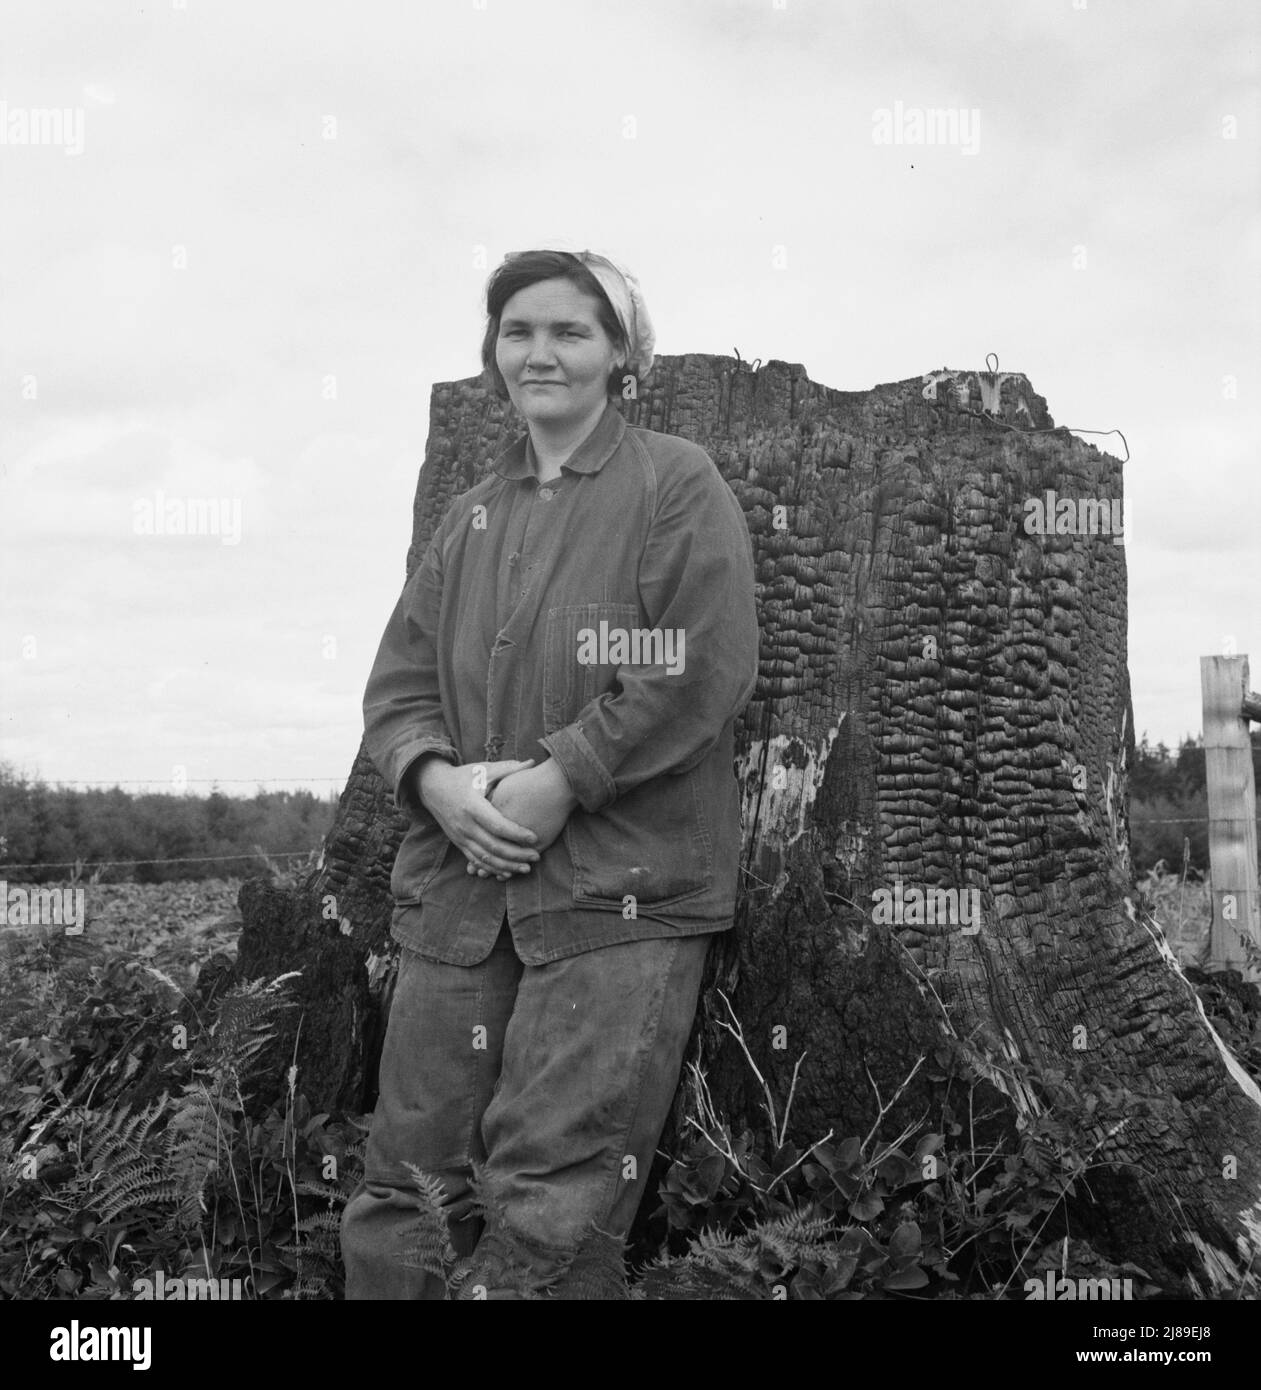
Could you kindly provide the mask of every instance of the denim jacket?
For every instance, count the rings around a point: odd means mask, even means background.
[[[705,450],[676,436],[629,426],[611,403],[552,485],[540,485],[528,434],[501,453],[486,478],[452,502],[389,619],[364,695],[365,746],[412,821],[392,869],[393,937],[430,958],[467,966],[487,958],[507,913],[518,956],[536,964],[628,940],[725,930],[734,917],[742,830],[734,759],[734,723],[755,687],[759,642],[751,539],[741,506]],[[428,810],[408,795],[404,775],[418,756],[435,750],[455,765],[509,758],[556,759],[579,802],[561,834],[529,870],[504,882],[474,877]]]

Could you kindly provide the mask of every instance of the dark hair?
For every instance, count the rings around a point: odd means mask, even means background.
[[[494,357],[503,308],[511,297],[521,290],[541,281],[561,278],[569,280],[580,290],[596,298],[598,321],[612,342],[624,353],[629,350],[620,322],[599,281],[577,257],[568,252],[536,249],[516,256],[500,265],[491,275],[486,288],[487,323],[481,350],[481,362],[496,395],[503,400],[509,399],[509,393]],[[606,388],[609,397],[621,397],[623,378],[630,368],[625,365],[612,368]]]

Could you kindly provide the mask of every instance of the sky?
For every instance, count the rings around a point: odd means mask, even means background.
[[[340,791],[360,742],[362,688],[402,581],[432,384],[477,373],[486,277],[506,252],[538,245],[587,246],[623,260],[640,279],[663,354],[702,352],[803,363],[814,381],[853,391],[951,366],[1025,372],[1059,425],[1124,432],[1129,448],[1129,659],[1136,732],[1171,745],[1200,728],[1200,656],[1250,652],[1261,689],[1258,268],[1261,252],[1257,5],[1251,0],[833,0],[541,1],[159,0],[144,4],[6,0],[0,75],[0,762],[53,783],[254,794],[259,787]],[[174,498],[207,504],[201,535],[146,534],[145,517]],[[913,144],[912,111],[956,112],[953,141]],[[1084,438],[1121,456],[1119,439]]]

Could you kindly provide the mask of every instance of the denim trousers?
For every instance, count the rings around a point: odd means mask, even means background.
[[[365,1174],[343,1213],[341,1236],[348,1299],[443,1299],[449,1295],[445,1278],[405,1264],[422,1199],[407,1163],[439,1179],[450,1242],[461,1261],[457,1297],[498,1299],[544,1297],[554,1290],[593,1231],[614,1239],[619,1252],[636,1212],[676,1089],[712,934],[631,941],[538,965],[524,965],[515,953],[506,917],[494,949],[485,961],[473,966],[449,966],[403,948],[380,1066],[380,1089],[366,1151]],[[483,1204],[475,1209],[471,1181],[476,1172]]]

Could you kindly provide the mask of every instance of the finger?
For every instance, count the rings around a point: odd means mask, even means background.
[[[501,858],[493,853],[471,847],[465,852],[469,861],[464,868],[464,872],[483,878],[494,876],[503,883],[519,874],[529,873],[534,865]]]
[[[482,851],[474,851],[470,857],[466,871],[481,878],[488,878],[492,873],[503,883],[517,874],[530,872],[530,865],[500,858],[494,853]]]
[[[487,836],[497,841],[528,846],[536,843],[538,837],[533,832],[511,820],[496,808],[490,801],[474,802],[470,810],[475,826],[472,837],[484,842]]]
[[[471,843],[471,851],[474,862],[480,866],[492,866],[504,872],[515,872],[532,867],[538,861],[539,855],[534,851],[504,843],[498,843],[492,840],[482,840]]]
[[[534,764],[535,758],[521,760],[502,760],[484,763],[480,765],[484,768],[487,778],[496,781],[512,773],[523,770]]]
[[[473,868],[490,867],[504,873],[514,873],[528,870],[540,858],[536,850],[497,840],[488,834],[474,832],[460,841],[459,848]]]
[[[486,784],[485,793],[488,798],[496,786],[512,774],[525,770],[534,764],[534,758],[520,761],[503,761],[484,765],[486,774]]]
[[[469,773],[472,786],[481,796],[489,796],[494,787],[502,780],[513,773],[529,767],[535,760],[503,760],[482,762],[464,765],[464,770]]]

